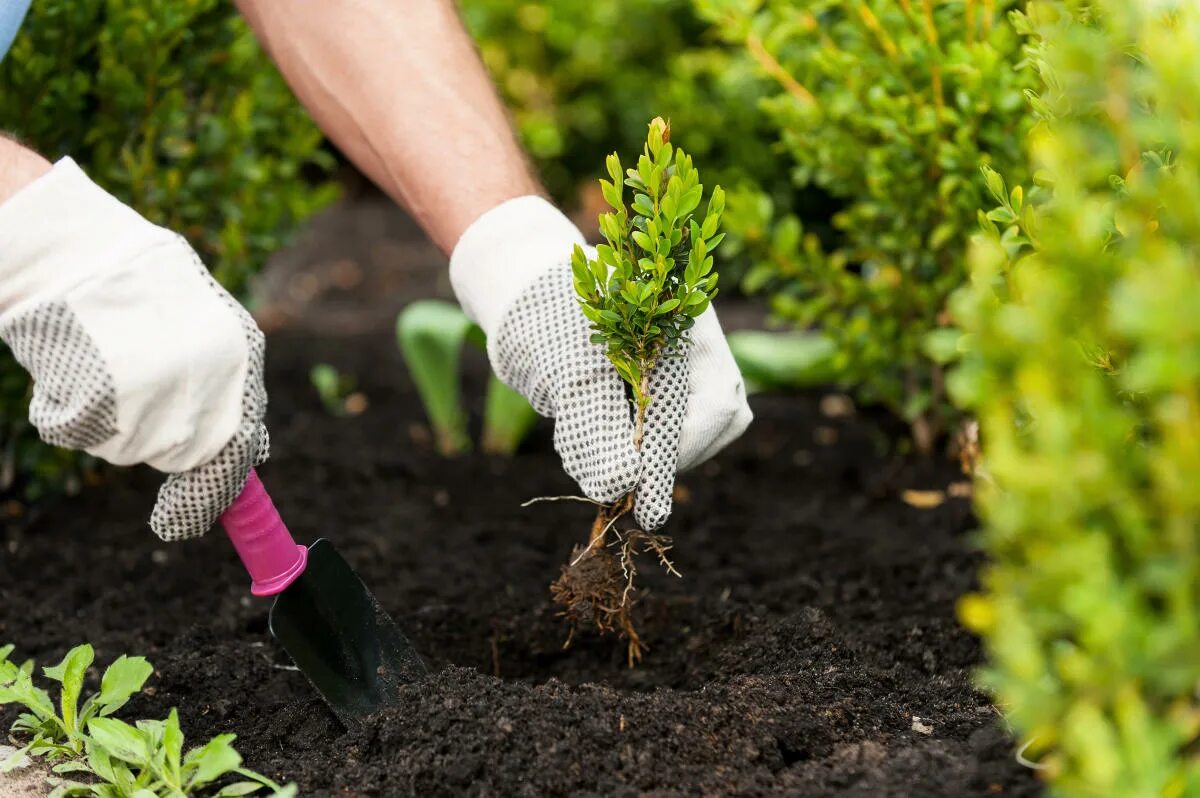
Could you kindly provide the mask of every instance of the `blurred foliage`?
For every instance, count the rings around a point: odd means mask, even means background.
[[[998,205],[983,221],[984,233],[973,252],[971,283],[954,301],[954,313],[966,329],[969,353],[949,381],[953,396],[979,414],[984,450],[979,502],[991,562],[982,575],[982,592],[961,602],[960,617],[985,636],[991,663],[984,678],[1059,796],[1200,796],[1200,619],[1200,124],[1200,7],[1193,3],[1035,2],[1014,21],[1030,38],[1029,60],[1039,67],[1042,86],[1030,101],[1038,120],[1027,147],[1036,186],[1008,187],[998,173],[987,176]]]
[[[469,415],[462,391],[463,370],[461,366],[462,351],[468,342],[481,349],[486,350],[486,338],[481,328],[469,320],[458,305],[440,300],[420,300],[407,305],[396,318],[397,344],[422,402],[438,453],[446,458],[461,455],[471,451],[472,443],[468,426]],[[511,389],[490,372],[486,391],[480,442],[480,449],[487,454],[513,456],[536,422],[538,415],[522,395]]]
[[[713,167],[708,171],[716,183],[730,183],[738,175],[765,182],[776,176],[777,159],[770,149],[761,146],[768,129],[756,102],[770,84],[754,68],[724,49],[711,47],[706,24],[695,15],[690,0],[618,0],[602,3],[566,3],[553,0],[462,0],[460,4],[465,22],[477,40],[483,59],[513,115],[516,127],[549,190],[561,203],[574,204],[581,186],[593,187],[602,172],[597,167],[611,151],[636,151],[644,144],[646,120],[660,115],[671,120],[678,145]]]
[[[7,57],[0,65],[0,128],[22,139],[51,159],[70,154],[99,185],[126,201],[151,220],[185,235],[224,285],[237,292],[302,219],[333,199],[337,189],[323,179],[333,163],[322,139],[231,4],[215,0],[38,0]],[[20,479],[29,498],[72,479],[77,458],[42,446],[25,421],[28,379],[5,351],[0,360],[0,490],[8,491]]]
[[[979,165],[996,162],[1011,170],[1021,163],[1019,145],[1028,115],[1022,93],[1032,80],[1028,72],[1016,69],[1021,42],[1003,16],[1010,3],[897,0],[696,0],[701,13],[714,24],[723,41],[774,83],[759,105],[773,130],[782,162],[775,170],[788,174],[798,189],[817,187],[839,202],[830,230],[814,229],[804,213],[779,207],[779,188],[747,181],[730,196],[728,225],[732,252],[745,251],[755,264],[745,280],[749,289],[770,291],[776,313],[802,329],[818,329],[836,344],[835,371],[840,382],[855,387],[861,400],[885,404],[911,422],[918,447],[930,448],[951,412],[942,387],[942,352],[926,343],[928,335],[948,323],[945,300],[966,278],[965,248],[983,197]]]

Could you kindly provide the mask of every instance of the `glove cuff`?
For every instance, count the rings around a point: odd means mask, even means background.
[[[24,303],[40,301],[60,295],[89,278],[103,265],[120,264],[149,248],[172,241],[173,233],[154,225],[91,181],[71,158],[63,158],[48,172],[32,182],[0,205],[0,316]]]
[[[555,266],[569,261],[574,244],[586,244],[584,236],[570,220],[549,202],[538,196],[529,195],[509,200],[486,212],[468,227],[453,250],[450,261],[450,278],[453,289],[465,313],[490,336],[494,334],[506,312],[527,287],[539,276]]]

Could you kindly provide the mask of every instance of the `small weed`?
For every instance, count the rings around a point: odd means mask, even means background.
[[[282,787],[262,775],[241,767],[242,758],[232,746],[235,734],[219,735],[200,747],[184,752],[184,738],[175,708],[165,720],[138,720],[132,725],[111,716],[142,688],[154,669],[144,657],[121,656],[104,671],[99,690],[80,703],[85,675],[95,659],[92,646],[84,643],[72,649],[57,666],[43,668],[44,677],[61,685],[57,707],[49,692],[34,683],[34,664],[32,659],[19,665],[9,660],[13,645],[0,646],[0,706],[14,703],[24,708],[10,730],[11,741],[20,748],[0,764],[0,774],[15,769],[26,756],[42,757],[51,765],[52,798],[87,795],[96,798],[181,798],[204,795],[223,798],[253,794],[265,787],[277,798],[296,796],[295,786]]]

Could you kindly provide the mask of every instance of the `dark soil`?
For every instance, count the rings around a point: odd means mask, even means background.
[[[0,568],[0,639],[47,664],[76,642],[92,641],[103,664],[126,652],[146,655],[158,667],[149,691],[122,711],[123,716],[161,716],[178,705],[191,741],[232,730],[248,765],[315,795],[703,795],[924,796],[1039,795],[1040,786],[1016,761],[997,712],[970,682],[981,648],[954,620],[954,601],[971,588],[980,557],[972,548],[970,503],[958,498],[924,511],[900,501],[903,489],[942,489],[959,478],[953,465],[905,462],[887,455],[889,432],[884,421],[860,415],[826,418],[818,394],[753,398],[757,419],[746,436],[708,465],[681,478],[680,500],[670,525],[681,581],[646,563],[640,631],[651,648],[638,669],[625,668],[623,643],[584,634],[563,651],[567,630],[549,601],[548,586],[575,543],[585,539],[592,512],[583,505],[519,506],[529,496],[572,493],[542,425],[516,458],[438,459],[387,324],[364,330],[315,332],[295,325],[274,331],[267,346],[273,457],[262,476],[299,540],[331,537],[434,667],[434,675],[405,689],[401,705],[353,732],[345,732],[266,633],[268,602],[249,597],[246,577],[222,533],[179,545],[160,544],[145,526],[158,478],[148,471],[126,472],[4,530]],[[337,419],[324,412],[306,376],[317,361],[354,373],[370,404],[361,416]],[[312,248],[323,260],[367,245],[342,237]],[[475,357],[470,384],[482,383],[483,362]]]

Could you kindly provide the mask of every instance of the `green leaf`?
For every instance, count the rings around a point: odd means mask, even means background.
[[[232,746],[232,742],[237,736],[232,734],[224,734],[216,736],[202,747],[188,752],[184,761],[184,770],[190,773],[186,786],[193,789],[207,785],[239,767],[242,761],[241,757]]]
[[[251,794],[261,789],[264,786],[256,782],[246,781],[241,781],[223,787],[213,798],[232,798],[235,796],[242,796]]]
[[[120,777],[117,772],[117,766],[108,752],[94,740],[88,739],[86,743],[86,757],[89,768],[101,778],[111,783],[120,783]]]
[[[1006,203],[1007,199],[1003,177],[999,173],[984,164],[980,169],[984,175],[987,188],[989,192],[995,200],[1001,203]]]
[[[991,221],[983,210],[977,210],[977,219],[981,228],[985,233],[994,238],[999,238],[999,231],[996,225]]]
[[[177,710],[172,708],[164,725],[162,745],[165,755],[165,761],[173,780],[178,783],[181,779],[182,753],[184,738],[179,722]]]
[[[624,209],[622,194],[619,184],[615,184],[609,181],[602,179],[600,182],[603,196],[610,206],[617,210]]]
[[[678,212],[679,216],[685,216],[695,210],[698,206],[702,197],[703,191],[703,186],[697,185],[684,193],[680,199]]]
[[[576,244],[573,250],[571,260],[572,273],[575,280],[582,284],[587,285],[592,283],[591,274],[588,267],[588,260],[581,246]]]
[[[91,644],[82,644],[70,650],[59,665],[45,668],[44,673],[47,677],[62,682],[61,700],[60,698],[61,717],[69,734],[78,731],[76,714],[84,677],[87,669],[94,660],[94,652]]]
[[[122,655],[107,668],[102,678],[100,691],[96,697],[96,704],[99,708],[99,714],[103,716],[110,715],[126,703],[132,694],[139,691],[153,672],[153,666],[143,657],[130,657]]]
[[[707,212],[708,216],[714,216],[719,217],[724,212],[725,204],[725,192],[719,185],[714,187],[709,203]]]
[[[647,234],[640,231],[634,231],[632,234],[632,239],[644,251],[651,254],[656,254],[656,247],[654,242]]]
[[[92,739],[109,754],[135,765],[149,765],[150,753],[147,746],[147,735],[138,729],[115,718],[95,718],[88,722],[87,729]]]
[[[607,171],[614,184],[620,185],[623,182],[622,177],[623,171],[618,154],[615,152],[606,157],[606,165]]]

